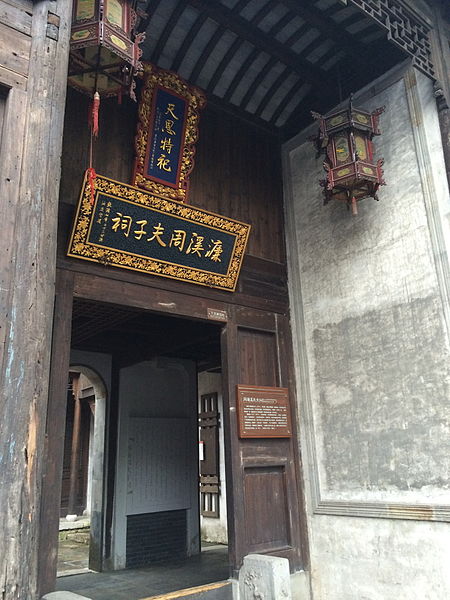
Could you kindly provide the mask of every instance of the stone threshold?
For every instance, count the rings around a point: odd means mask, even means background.
[[[63,531],[75,529],[84,529],[90,527],[90,518],[85,516],[81,516],[83,517],[79,517],[74,521],[68,521],[64,518],[61,518],[59,522],[59,531]]]
[[[210,598],[213,600],[213,598],[232,598],[231,589],[232,591],[232,585],[230,581],[223,581],[184,589],[160,595],[153,596],[141,599],[142,600],[174,600],[181,598],[196,600],[201,598],[206,600]],[[229,588],[230,595],[219,595],[213,592],[225,592],[226,588]]]

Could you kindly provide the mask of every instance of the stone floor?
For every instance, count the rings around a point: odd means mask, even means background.
[[[94,600],[138,600],[152,596],[171,592],[177,590],[225,580],[229,578],[228,559],[228,546],[213,545],[205,547],[200,555],[192,557],[184,561],[138,569],[129,569],[120,571],[100,573],[88,572],[84,574],[71,575],[58,578],[56,589],[75,592]]]
[[[79,528],[70,527],[65,529],[60,528],[58,549],[57,576],[69,575],[79,573],[88,572],[89,548],[89,527]]]

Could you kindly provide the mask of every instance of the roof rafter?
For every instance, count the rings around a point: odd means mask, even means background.
[[[270,53],[282,63],[288,66],[306,82],[319,86],[321,85],[323,80],[321,72],[310,63],[294,52],[290,50],[277,40],[266,34],[256,26],[224,6],[216,3],[211,3],[210,0],[188,0],[191,5],[202,11],[206,11],[210,17],[220,24],[224,25],[231,31],[243,40],[247,40],[260,50],[266,52],[270,47]]]
[[[317,29],[331,40],[339,45],[339,48],[351,55],[357,64],[364,65],[367,69],[367,63],[373,61],[373,56],[369,55],[365,46],[361,43],[353,36],[347,32],[344,26],[339,27],[335,21],[316,8],[309,4],[307,0],[300,2],[297,0],[281,0],[282,4],[301,18]]]

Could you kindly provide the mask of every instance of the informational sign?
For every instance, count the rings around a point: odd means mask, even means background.
[[[199,111],[206,103],[206,97],[202,91],[190,85],[175,73],[160,69],[149,63],[144,63],[143,85],[139,105],[137,134],[135,140],[136,159],[133,180],[134,185],[168,199],[172,199],[182,202],[187,200],[189,184],[189,177],[194,165],[195,144],[198,134]]]
[[[275,438],[292,437],[292,432],[288,388],[237,385],[239,437],[244,438]]]
[[[138,271],[234,292],[239,274],[250,229],[249,225],[177,202],[167,200],[134,187],[97,175],[93,182],[95,194],[91,194],[91,183],[86,175],[84,182],[67,255],[99,263]]]

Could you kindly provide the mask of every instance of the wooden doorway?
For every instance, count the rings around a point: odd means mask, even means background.
[[[91,423],[91,417],[95,400],[95,396],[83,397],[83,384],[81,380],[81,373],[70,370],[68,379],[67,402],[62,480],[60,517],[81,516],[88,509],[88,484],[89,454]]]
[[[103,522],[103,511],[106,420],[108,397],[108,391],[104,380],[94,367],[72,360],[68,378],[67,401],[63,463],[62,469],[57,576],[68,575],[88,570],[102,571],[102,553],[104,533]],[[76,358],[76,353],[71,358]]]
[[[295,426],[295,397],[290,354],[290,335],[286,316],[262,310],[211,301],[199,296],[164,290],[149,290],[145,294],[141,286],[103,277],[60,271],[54,339],[54,365],[52,373],[52,400],[49,406],[56,420],[61,418],[61,408],[53,397],[63,386],[59,367],[69,364],[72,315],[79,320],[78,335],[86,336],[96,306],[102,303],[112,308],[102,320],[98,319],[98,330],[92,344],[108,342],[110,348],[121,348],[128,361],[133,361],[142,351],[138,335],[133,345],[124,344],[124,330],[130,325],[129,316],[133,312],[132,334],[136,336],[137,328],[151,326],[159,339],[159,354],[164,350],[167,356],[174,352],[180,356],[191,351],[189,341],[195,338],[198,353],[203,348],[205,362],[211,356],[210,331],[216,331],[215,344],[219,343],[220,366],[224,384],[224,412],[223,417],[225,437],[229,552],[230,572],[236,575],[246,554],[253,552],[267,553],[288,558],[293,572],[306,564],[301,499],[298,484],[298,461],[296,436],[286,439],[239,440],[236,413],[236,384],[288,387],[292,391],[291,416]],[[105,535],[102,548],[103,568],[114,568],[113,510],[115,498],[116,459],[118,455],[117,437],[109,434],[107,443],[108,466],[105,477],[106,492],[102,518]],[[112,366],[111,399],[108,418],[110,432],[117,428],[119,414],[117,368],[124,357],[115,351],[111,357]],[[47,590],[52,588],[53,571],[50,558],[43,558],[41,574],[47,577]],[[50,531],[53,517],[50,513],[51,500],[47,497],[43,519]],[[56,456],[62,443],[54,438],[48,440],[51,455]],[[183,321],[183,328],[169,327],[167,318],[174,323]],[[44,541],[51,550],[52,540],[50,535]],[[145,324],[142,315],[151,320]],[[217,314],[222,322],[216,322]]]

